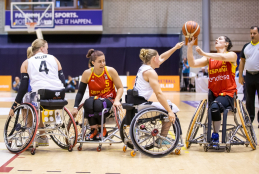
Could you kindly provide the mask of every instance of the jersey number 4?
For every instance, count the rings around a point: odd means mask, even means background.
[[[39,72],[45,72],[47,75],[49,70],[47,67],[46,61],[41,61],[40,67],[39,68]]]

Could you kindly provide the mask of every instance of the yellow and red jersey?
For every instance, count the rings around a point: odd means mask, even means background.
[[[209,61],[209,78],[208,87],[213,93],[215,97],[229,95],[227,96],[233,97],[235,92],[236,94],[237,92],[236,86],[237,87],[235,80],[235,76],[236,68],[237,66],[230,62],[215,60],[210,58]]]
[[[104,70],[101,75],[96,75],[93,71],[94,68],[91,68],[91,76],[90,76],[88,81],[89,91],[89,96],[97,96],[103,98],[109,98],[109,97],[114,99],[116,97],[116,93],[114,84],[111,77],[108,72],[107,69],[106,65],[104,69]]]

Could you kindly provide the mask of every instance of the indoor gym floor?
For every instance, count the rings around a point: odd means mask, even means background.
[[[248,173],[259,173],[259,150],[253,150],[250,146],[246,147],[242,145],[236,146],[232,146],[230,154],[222,150],[211,150],[204,152],[201,146],[194,144],[188,149],[183,147],[180,155],[170,154],[162,158],[150,158],[138,152],[135,157],[131,157],[129,148],[125,153],[122,150],[124,143],[111,145],[103,144],[101,153],[96,151],[98,144],[83,144],[83,151],[77,151],[78,144],[75,146],[73,152],[69,152],[60,148],[50,140],[50,146],[46,147],[38,147],[35,155],[31,155],[30,150],[25,151],[21,154],[17,155],[10,153],[6,148],[3,139],[3,131],[5,122],[10,108],[16,95],[15,93],[7,92],[0,92],[0,173],[42,173],[72,173],[108,174],[149,174],[186,173],[190,174],[203,173],[235,173],[239,174]],[[177,114],[181,122],[183,133],[183,139],[185,140],[187,128],[198,104],[202,99],[207,98],[207,94],[203,93],[191,93],[169,92],[165,92],[166,97],[178,106],[180,110]],[[75,93],[65,95],[68,102],[67,108],[71,111],[74,103]],[[258,140],[259,134],[257,120],[255,120],[253,124]],[[157,101],[154,93],[151,98],[151,101]],[[258,103],[256,100],[256,114],[258,109]],[[234,122],[230,116],[228,123]],[[108,121],[114,125],[115,123],[112,119]],[[239,99],[244,96],[239,93]]]

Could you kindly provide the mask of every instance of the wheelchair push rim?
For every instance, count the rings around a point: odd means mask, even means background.
[[[201,101],[198,107],[197,107],[195,112],[189,125],[187,133],[185,142],[186,146],[186,148],[189,148],[191,145],[190,141],[189,143],[190,138],[194,139],[197,134],[197,133],[199,129],[199,125],[197,125],[196,122],[201,122],[202,120],[206,109],[207,99],[205,99]],[[196,124],[196,126],[194,125]]]
[[[114,106],[112,106],[112,107],[114,114],[116,122],[116,124],[118,128],[119,129],[120,129],[122,122],[122,121],[125,116],[126,112],[122,109],[118,110],[120,109],[118,109]]]
[[[163,110],[156,108],[152,109],[147,109],[137,114],[133,119],[130,126],[130,136],[134,145],[139,151],[145,155],[152,157],[162,157],[170,153],[177,147],[179,140],[180,136],[180,132],[179,125],[177,121],[173,124],[170,123],[170,125],[168,133],[165,137],[160,135],[162,126],[162,120],[165,120],[165,118],[168,118],[167,112]],[[142,143],[146,143],[143,147]],[[147,116],[150,115],[151,113],[151,117]],[[152,114],[155,113],[157,114]]]
[[[91,130],[89,126],[87,126],[88,124],[88,120],[85,118],[84,117],[84,109],[83,107],[84,103],[83,103],[79,105],[78,109],[78,113],[75,118],[74,117],[77,126],[78,138],[78,142],[81,138],[81,136],[85,137],[88,133],[90,133]],[[84,126],[84,132],[82,136],[82,130]],[[84,118],[84,125],[81,124],[83,124],[82,121],[83,117]]]
[[[37,112],[35,108],[32,104],[28,103],[22,103],[24,104],[18,106],[14,109],[14,113],[15,113],[13,117],[9,116],[5,124],[4,131],[4,138],[5,144],[8,150],[13,153],[21,153],[28,149],[35,138],[38,126],[38,116]],[[29,127],[27,127],[28,124],[27,119],[21,118],[24,116],[23,111],[27,110],[26,115],[27,117],[30,110],[32,122],[31,120],[32,125]],[[13,123],[13,128],[9,125]],[[22,137],[27,133],[28,131],[27,136]],[[16,145],[19,144],[18,146]]]
[[[61,136],[57,137],[56,135],[50,135],[50,136],[55,143],[60,147],[63,149],[64,149],[68,150],[72,144],[72,148],[73,147],[76,145],[78,136],[77,126],[72,115],[71,114],[68,110],[68,109],[64,107],[64,111],[63,120],[64,118],[62,125],[59,126],[58,130],[54,130],[58,133],[63,132],[63,133],[65,136]],[[65,129],[67,129],[68,135],[67,134]],[[68,136],[68,138],[64,137],[67,136]],[[63,128],[63,131],[62,130]]]
[[[244,105],[240,100],[237,100],[237,104],[238,114],[239,114],[242,125],[243,128],[247,139],[248,140],[250,145],[253,150],[257,149],[256,148],[256,144],[254,138],[251,134],[254,133],[252,124],[250,120],[250,118],[245,106]]]

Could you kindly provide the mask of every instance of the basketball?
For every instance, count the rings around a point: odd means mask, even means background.
[[[194,21],[189,21],[187,22],[183,25],[182,30],[183,33],[186,38],[190,38],[195,37],[195,38],[199,35],[200,31],[200,27],[198,23]]]

